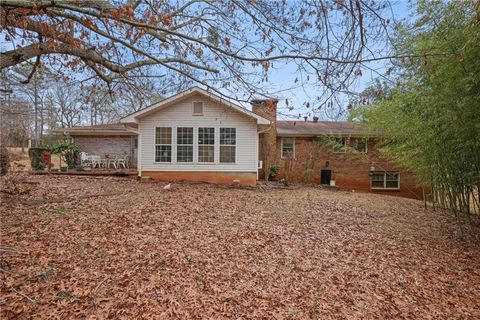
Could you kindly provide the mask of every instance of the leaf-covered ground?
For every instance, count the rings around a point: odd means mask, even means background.
[[[163,190],[164,183],[141,183],[131,179],[52,176],[24,176],[15,190],[9,187],[10,179],[4,180],[2,188],[10,193],[2,193],[1,220],[1,291],[0,306],[2,318],[123,318],[196,319],[249,318],[254,319],[397,318],[472,319],[480,317],[480,246],[467,240],[461,240],[458,228],[448,214],[424,210],[421,202],[393,197],[310,188],[244,190],[201,184],[172,184],[171,190]],[[54,199],[52,203],[43,203],[38,199]]]

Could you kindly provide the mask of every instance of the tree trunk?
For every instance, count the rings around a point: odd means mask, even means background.
[[[38,84],[37,79],[35,79],[34,84],[34,141],[34,146],[37,147],[38,145],[39,133],[38,114]]]

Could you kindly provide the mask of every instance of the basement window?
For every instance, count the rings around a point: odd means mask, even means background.
[[[203,102],[199,101],[195,101],[194,103],[193,101],[193,115],[203,115]]]
[[[371,177],[371,188],[374,189],[391,189],[396,190],[400,189],[400,174],[397,172],[374,172]]]

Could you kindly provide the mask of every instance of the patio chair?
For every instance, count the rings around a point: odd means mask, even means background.
[[[129,156],[123,156],[125,157],[121,157],[117,159],[117,163],[116,163],[118,167],[123,166],[124,169],[125,167],[125,169],[129,167]]]
[[[92,155],[90,156],[89,156],[91,163],[92,168],[96,168],[96,167],[100,168],[101,166],[101,158],[100,156]]]
[[[100,159],[99,166],[102,168],[109,168],[109,166],[111,158],[103,157]]]
[[[115,155],[109,159],[108,166],[109,168],[112,164],[115,169],[118,167],[118,161],[120,157],[121,156]]]
[[[92,163],[90,159],[90,158],[86,152],[81,152],[80,154],[81,166],[84,167],[90,166]]]

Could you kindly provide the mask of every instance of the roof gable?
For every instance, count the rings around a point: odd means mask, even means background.
[[[165,99],[154,104],[146,108],[128,115],[120,120],[121,123],[138,123],[139,119],[143,118],[154,113],[173,105],[178,102],[192,96],[198,94],[230,108],[238,112],[254,119],[257,121],[257,124],[262,124],[266,125],[270,124],[270,121],[238,105],[230,102],[218,96],[207,91],[197,87],[193,87],[193,88]]]

